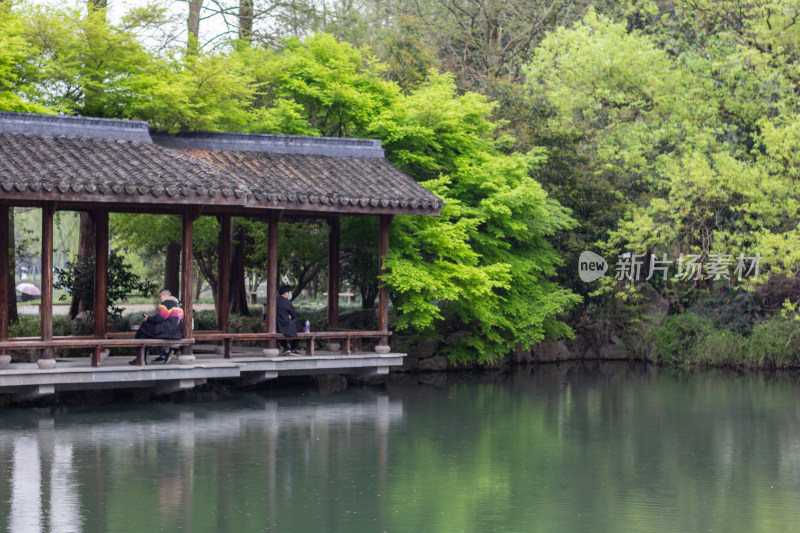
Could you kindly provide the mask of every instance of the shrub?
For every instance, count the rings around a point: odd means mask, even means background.
[[[748,340],[744,355],[748,366],[779,368],[783,368],[800,365],[800,322],[790,318],[774,317],[754,327],[753,331]]]
[[[676,364],[688,359],[696,344],[706,337],[713,327],[710,320],[690,312],[669,316],[651,335],[655,346],[654,357],[654,362],[669,364]]]
[[[203,331],[212,331],[217,329],[217,321],[216,312],[213,310],[207,310],[203,311],[193,311],[194,326],[194,330]]]
[[[21,337],[38,336],[40,333],[40,319],[39,315],[35,315],[19,314],[19,322],[10,324],[8,332],[9,337]]]
[[[157,289],[156,285],[148,280],[142,281],[137,275],[132,272],[132,267],[124,261],[122,256],[112,251],[109,256],[108,267],[107,293],[108,301],[112,316],[118,318],[122,316],[123,309],[115,304],[121,301],[130,293],[153,294]],[[74,296],[86,302],[90,309],[94,302],[94,256],[90,259],[76,258],[74,262],[67,262],[64,269],[55,268],[56,280],[53,288],[65,290],[66,294],[62,295],[61,300]]]
[[[737,333],[723,329],[710,329],[702,339],[698,338],[696,343],[691,351],[691,361],[696,363],[717,366],[737,365],[741,363],[744,358],[744,351],[749,339]]]
[[[691,304],[688,310],[702,317],[710,319],[716,328],[723,329],[746,336],[750,334],[754,325],[764,319],[764,310],[761,305],[759,297],[750,292],[729,286],[719,286],[713,293],[706,292],[698,294],[695,302]]]

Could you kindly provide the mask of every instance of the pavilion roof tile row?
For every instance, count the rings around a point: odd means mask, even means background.
[[[444,203],[384,159],[380,141],[365,139],[338,139],[289,136],[197,132],[186,135],[153,134],[154,142],[144,122],[0,112],[0,197],[15,198],[45,194],[48,199],[61,194],[73,201],[92,201],[107,195],[120,204],[129,201],[153,203],[190,201],[194,203],[212,202],[223,204],[276,207],[300,211],[314,211],[322,206],[355,214],[365,208],[372,212],[400,213],[410,208],[416,213],[437,214]]]
[[[228,173],[207,165],[201,164],[189,156],[156,145],[134,141],[112,140],[72,137],[53,137],[31,136],[3,133],[0,137],[0,187],[7,192],[39,192],[84,193],[110,195],[149,195],[156,198],[196,195],[245,197],[249,192],[247,188],[232,181]]]

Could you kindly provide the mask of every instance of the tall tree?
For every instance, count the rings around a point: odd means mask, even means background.
[[[797,142],[796,125],[799,107],[791,67],[763,50],[771,47],[749,43],[735,32],[715,31],[712,35],[693,23],[703,17],[684,19],[689,28],[668,25],[661,34],[647,35],[590,12],[575,28],[560,29],[542,42],[528,71],[532,91],[549,110],[548,128],[554,133],[574,139],[573,148],[587,154],[586,165],[575,172],[575,179],[600,191],[610,183],[621,215],[619,222],[605,228],[604,248],[611,257],[624,251],[642,255],[650,251],[673,262],[673,276],[664,281],[664,292],[672,291],[682,280],[676,279],[679,254],[692,254],[707,266],[713,258],[728,258],[727,278],[735,279],[736,257],[762,255],[761,268],[794,272],[800,271],[800,256],[795,251],[798,238],[794,222],[800,203],[792,183],[796,158],[784,148]],[[787,49],[776,46],[778,57]]]
[[[200,17],[203,4],[203,0],[189,0],[189,7],[187,21],[187,55],[197,55],[199,48],[199,44]]]
[[[254,5],[253,0],[239,0],[238,27],[238,37],[240,41],[248,44],[252,41],[253,33]]]
[[[246,316],[249,315],[247,288],[244,275],[245,269],[246,226],[234,219],[233,230],[233,248],[231,256],[230,281],[229,289],[230,301],[230,312]],[[272,279],[267,282],[274,282]]]
[[[79,241],[77,259],[76,264],[82,264],[88,261],[93,261],[95,254],[95,240],[96,226],[94,218],[90,212],[80,212]],[[72,294],[70,305],[69,314],[70,318],[74,318],[80,313],[93,308],[93,301],[86,301],[85,298],[90,297],[75,290]]]
[[[24,18],[13,8],[12,2],[0,2],[0,109],[8,111],[46,113],[53,113],[47,107],[31,101],[32,85],[38,77],[37,69],[32,65],[38,52],[37,47],[26,38]]]

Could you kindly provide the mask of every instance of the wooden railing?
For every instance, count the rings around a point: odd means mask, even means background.
[[[388,337],[392,335],[391,331],[336,330],[335,330],[331,331],[299,332],[296,337],[287,337],[282,334],[261,332],[255,333],[229,333],[218,331],[193,331],[193,337],[198,341],[222,341],[224,348],[223,354],[226,359],[231,358],[232,341],[248,341],[291,340],[295,339],[305,341],[306,355],[315,355],[315,340],[342,340],[341,353],[347,355],[361,350],[361,343],[364,338],[376,338],[383,344],[388,343]]]
[[[80,348],[90,348],[92,352],[91,363],[93,367],[100,367],[100,355],[104,348],[137,348],[136,364],[140,366],[145,365],[145,351],[148,346],[166,346],[172,348],[178,348],[194,344],[195,339],[143,339],[116,337],[101,338],[82,336],[74,337],[55,337],[49,340],[43,340],[39,338],[26,337],[10,338],[0,343],[0,351],[11,349]]]

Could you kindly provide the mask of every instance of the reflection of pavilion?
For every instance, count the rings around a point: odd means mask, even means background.
[[[29,338],[8,338],[9,305],[7,291],[0,291],[0,356],[7,350],[41,350],[38,376],[28,371],[9,374],[6,368],[0,368],[0,393],[11,392],[23,398],[39,396],[67,389],[163,385],[168,389],[184,389],[214,378],[270,379],[285,373],[313,374],[332,367],[359,372],[366,368],[383,373],[403,360],[397,353],[392,361],[349,357],[353,354],[366,354],[361,345],[364,338],[377,343],[371,356],[389,354],[388,289],[379,282],[377,330],[359,331],[338,328],[338,308],[341,217],[374,218],[379,265],[376,277],[385,272],[383,261],[389,249],[389,228],[395,215],[439,215],[444,202],[386,161],[380,140],[199,132],[151,136],[145,122],[0,112],[0,150],[4,163],[0,171],[0,288],[9,284],[9,216],[15,206],[42,209],[40,336]],[[180,298],[185,312],[183,339],[173,343],[182,350],[187,370],[177,365],[166,373],[143,367],[144,342],[124,333],[109,333],[106,313],[95,313],[92,336],[53,336],[53,216],[58,209],[86,212],[94,228],[94,309],[108,308],[109,213],[119,212],[181,216]],[[329,228],[327,258],[327,331],[298,332],[308,355],[315,355],[315,341],[326,342],[331,352],[322,358],[309,357],[303,364],[277,360],[260,366],[250,362],[233,361],[234,342],[255,340],[264,343],[263,356],[278,356],[275,308],[278,278],[278,223],[309,219],[324,221]],[[232,332],[229,327],[229,305],[217,305],[216,331],[193,331],[193,222],[201,216],[216,217],[219,223],[216,302],[229,302],[233,217],[244,217],[267,223],[267,305],[264,332]],[[117,348],[138,349],[138,372],[94,372],[105,364],[103,356]],[[56,371],[55,351],[61,349],[82,349],[91,356],[81,373]],[[191,364],[195,341],[217,342],[225,365],[215,363]]]
[[[363,401],[342,401],[328,400],[323,404],[271,401],[253,395],[257,405],[233,410],[227,408],[187,409],[172,405],[148,407],[148,412],[137,411],[138,421],[120,421],[64,415],[56,418],[27,419],[0,431],[0,457],[11,458],[7,463],[0,462],[0,486],[7,487],[9,494],[0,499],[0,517],[8,517],[6,523],[0,518],[0,528],[16,532],[71,532],[84,530],[87,520],[99,520],[93,513],[105,510],[107,495],[106,479],[115,477],[120,457],[135,457],[140,453],[151,454],[153,449],[169,451],[170,469],[157,471],[158,479],[150,480],[156,487],[161,508],[151,512],[180,513],[181,522],[191,524],[195,489],[197,461],[203,461],[208,455],[197,456],[196,449],[228,445],[238,446],[236,438],[257,432],[263,445],[262,463],[267,501],[263,502],[273,517],[276,505],[275,496],[281,475],[276,464],[280,439],[288,433],[300,431],[311,436],[322,435],[326,432],[348,432],[355,425],[367,425],[375,433],[376,477],[385,480],[389,428],[403,421],[403,403],[383,395],[371,395]]]

